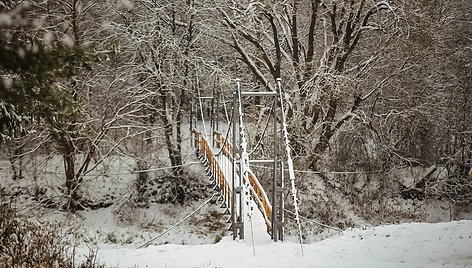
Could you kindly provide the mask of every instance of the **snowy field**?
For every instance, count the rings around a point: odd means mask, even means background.
[[[256,244],[254,250],[251,242],[245,241],[233,241],[231,237],[226,237],[217,244],[197,245],[175,245],[171,244],[156,246],[151,246],[142,249],[130,248],[119,248],[103,245],[98,248],[98,261],[110,267],[125,268],[130,267],[147,268],[160,267],[220,267],[224,268],[237,267],[384,267],[472,267],[472,221],[458,221],[443,223],[415,223],[346,230],[341,234],[317,243],[303,245],[303,256],[299,244],[291,242],[279,242],[275,243],[268,240]]]

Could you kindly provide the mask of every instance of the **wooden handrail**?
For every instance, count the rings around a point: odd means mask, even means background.
[[[231,187],[225,177],[224,173],[214,155],[212,150],[204,136],[199,133],[200,132],[195,131],[195,137],[196,141],[195,143],[197,146],[197,150],[199,150],[203,153],[209,164],[215,177],[215,182],[220,189],[223,193],[224,201],[229,208],[232,202]]]
[[[272,223],[271,223],[270,219],[272,211],[272,207],[270,203],[269,199],[265,191],[261,185],[257,178],[252,171],[253,170],[249,170],[249,182],[252,187],[252,194],[254,197],[260,208],[263,213],[264,219],[269,230],[271,230]]]
[[[266,192],[253,172],[249,169],[248,173],[249,175],[249,179],[245,175],[243,178],[244,182],[247,182],[248,179],[252,189],[251,193],[259,207],[262,213],[267,226],[268,230],[272,230],[272,224],[270,220],[272,211],[272,207]],[[216,138],[215,140],[219,148],[223,147],[223,151],[226,156],[231,159],[233,158],[232,152],[233,144],[224,138],[221,132],[217,131],[215,132]]]

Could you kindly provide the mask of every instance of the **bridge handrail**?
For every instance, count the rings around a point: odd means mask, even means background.
[[[203,153],[209,164],[215,177],[215,182],[220,189],[223,193],[224,201],[228,207],[232,203],[231,187],[225,177],[224,173],[219,165],[217,160],[214,155],[212,150],[204,136],[197,131],[195,131],[195,142],[197,149]]]
[[[272,224],[270,220],[272,211],[272,207],[266,192],[253,172],[249,169],[249,182],[251,186],[252,190],[251,194],[253,195],[263,215],[265,222],[267,226],[268,230],[271,230]],[[221,132],[215,131],[216,138],[215,140],[219,148],[223,147],[223,151],[226,156],[231,159],[233,158],[232,153],[233,144],[226,139]],[[248,180],[245,175],[243,178],[245,182]]]
[[[272,224],[270,220],[270,218],[272,211],[272,207],[269,201],[269,199],[265,191],[262,187],[260,183],[257,178],[252,171],[253,170],[249,170],[249,183],[251,184],[252,188],[252,193],[261,210],[262,213],[267,226],[268,230],[271,230]]]

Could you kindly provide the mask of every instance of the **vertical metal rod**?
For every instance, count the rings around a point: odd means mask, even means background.
[[[198,106],[196,96],[194,99],[194,125],[197,130],[198,126],[197,128],[198,121],[198,113],[197,108]]]
[[[216,108],[216,131],[219,131],[219,118],[220,106],[219,108],[220,94],[218,93],[217,92]]]
[[[240,239],[244,239],[244,211],[243,206],[244,208],[244,203],[243,196],[244,198],[243,189],[244,191],[243,186],[244,185],[243,178],[244,174],[242,172],[243,170],[242,165],[243,165],[242,161],[239,161],[239,167],[240,173],[238,177],[238,181],[239,203],[239,214],[240,216],[238,222],[238,226],[240,235]],[[241,89],[241,81],[242,80],[238,79],[236,80],[237,84],[237,99],[241,112],[243,108],[242,106]],[[238,143],[236,144],[241,144],[242,140],[241,131],[241,126],[242,122],[239,121],[242,115],[238,111],[238,114],[237,119],[239,123],[238,126]],[[238,152],[241,156],[241,148],[238,147]]]
[[[235,189],[236,183],[236,144],[237,140],[236,139],[237,132],[236,124],[238,116],[237,117],[238,110],[236,106],[237,104],[237,87],[233,92],[233,108],[232,141],[233,146],[232,149],[232,195],[231,214],[231,218],[233,234],[233,239],[235,240],[237,236],[237,229],[238,231],[236,220],[236,187]]]
[[[212,146],[215,147],[215,140],[214,136],[215,130],[215,91],[213,88],[212,96],[213,94],[211,101],[211,134],[210,134],[212,138]]]
[[[194,106],[194,98],[191,99],[190,115],[189,129],[190,131],[191,132],[193,128],[193,114],[194,110],[193,112]]]
[[[271,233],[273,241],[277,241],[277,175],[278,157],[277,124],[277,118],[276,111],[278,106],[276,101],[274,107],[275,111],[273,111],[273,132],[274,130],[273,137],[273,155],[274,161],[273,166],[272,195],[272,205],[271,218],[272,228]]]
[[[280,161],[280,199],[279,204],[280,208],[279,213],[279,218],[278,222],[279,226],[278,225],[279,231],[279,237],[283,242],[284,236],[284,231],[283,227],[284,221],[284,200],[283,196],[284,184],[283,163],[283,161]],[[283,100],[282,95],[283,94],[281,86],[281,78],[277,78],[277,91],[279,96],[278,98],[279,100]],[[282,119],[284,115],[283,113],[284,111],[283,107],[284,103],[280,102],[280,110],[281,122],[285,122]],[[281,125],[280,130],[280,134],[278,138],[278,140],[282,143],[283,143],[283,132],[282,130],[284,126]],[[279,151],[283,146],[285,145],[281,144],[281,147],[279,147]],[[281,155],[280,150],[278,155]]]
[[[198,126],[198,119],[199,115],[198,110],[198,105],[197,101],[198,101],[196,97],[194,99],[195,104],[194,107],[194,119],[195,129],[199,129]]]

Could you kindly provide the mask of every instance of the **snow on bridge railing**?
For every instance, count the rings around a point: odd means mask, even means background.
[[[272,207],[266,192],[253,172],[249,169],[248,173],[250,178],[245,177],[244,175],[243,179],[246,184],[248,179],[251,186],[251,193],[255,200],[259,208],[262,213],[268,230],[272,230],[272,224],[270,219],[272,211]],[[232,143],[225,138],[221,132],[215,130],[215,140],[218,148],[222,148],[222,153],[230,159],[233,159],[232,152],[233,147]]]

